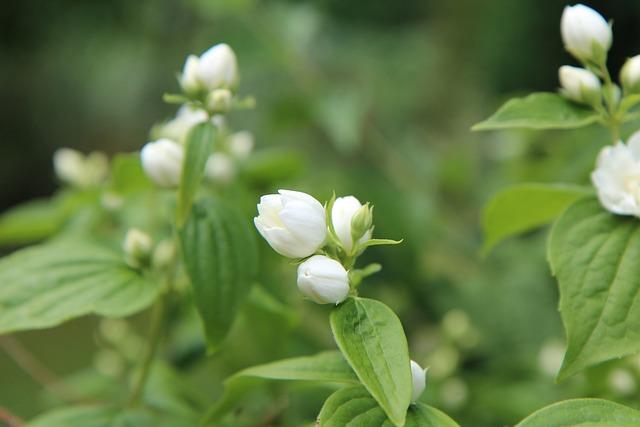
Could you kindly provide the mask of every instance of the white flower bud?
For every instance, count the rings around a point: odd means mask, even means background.
[[[205,175],[210,179],[215,182],[225,183],[230,181],[235,174],[235,163],[229,155],[221,152],[217,152],[212,154],[211,154],[206,164],[205,171]]]
[[[199,91],[201,88],[201,84],[198,77],[200,59],[194,55],[189,55],[186,60],[183,69],[180,79],[180,84],[183,89],[186,93],[193,93]]]
[[[153,253],[152,258],[152,263],[155,268],[166,268],[170,266],[175,259],[176,255],[176,248],[174,243],[172,239],[168,239],[160,242],[156,247]]]
[[[186,138],[191,128],[197,124],[208,121],[208,115],[204,110],[192,107],[188,105],[183,105],[177,112],[175,117],[164,124],[156,135],[161,138],[169,139],[183,144],[186,142]]]
[[[253,150],[254,145],[254,141],[253,134],[248,131],[242,131],[234,133],[230,136],[229,149],[232,155],[238,159],[242,160],[247,158]]]
[[[623,66],[620,73],[620,80],[623,86],[628,92],[632,93],[636,93],[640,92],[640,55],[638,55],[628,59]]]
[[[175,188],[179,185],[182,171],[182,166],[184,155],[184,149],[180,144],[168,139],[161,139],[157,141],[145,144],[141,151],[141,158],[143,169],[153,182],[159,186],[167,188]]]
[[[426,370],[422,369],[419,364],[412,360],[411,360],[410,364],[411,368],[412,380],[412,402],[415,403],[419,398],[422,394],[426,386]]]
[[[297,283],[299,289],[306,297],[319,304],[338,304],[346,299],[349,293],[349,287],[348,274],[344,267],[337,261],[322,255],[315,255],[299,265]]]
[[[581,4],[576,4],[578,5],[565,7],[561,19],[561,31],[562,37],[565,47],[568,51],[579,59],[601,62],[606,58],[606,53],[612,45],[612,33],[611,28],[604,18],[596,11],[588,7]]]
[[[353,196],[347,196],[345,197],[340,197],[335,200],[332,208],[331,217],[332,223],[337,236],[343,246],[347,252],[351,251],[354,244],[352,236],[352,220],[356,214],[363,206],[358,199]],[[358,241],[359,243],[363,243],[371,238],[371,231],[369,228]]]
[[[128,230],[123,243],[123,248],[130,266],[137,267],[144,265],[149,258],[153,245],[151,237],[138,229],[134,228]]]
[[[222,88],[231,88],[236,84],[238,79],[237,62],[236,56],[233,50],[227,44],[221,43],[212,47],[200,56],[198,67],[198,79],[208,90],[212,90]]]
[[[273,194],[262,196],[257,206],[259,215],[254,218],[254,224],[265,240],[280,254],[292,258],[303,258],[311,255],[324,243],[327,232],[324,207],[313,197],[305,193],[280,189],[277,194]]]
[[[225,113],[230,109],[231,105],[232,96],[231,92],[227,89],[215,89],[208,94],[207,99],[207,106],[209,110],[214,112],[221,113]]]
[[[596,189],[601,204],[609,211],[616,214],[640,216],[640,167],[640,132],[636,132],[625,145],[622,141],[614,145],[603,148],[599,154],[595,170],[591,175],[591,179]]]
[[[569,66],[562,66],[559,70],[559,79],[562,87],[561,92],[564,96],[576,102],[593,105],[600,101],[601,95],[601,84],[597,76],[588,70],[581,68]]]
[[[53,160],[55,173],[60,180],[70,185],[83,188],[99,184],[105,179],[108,173],[108,161],[105,155],[99,152],[93,152],[87,156],[76,150],[68,148],[62,148],[57,150],[54,154]]]

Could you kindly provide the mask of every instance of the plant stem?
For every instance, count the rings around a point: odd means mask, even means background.
[[[607,127],[609,128],[614,144],[620,139],[620,132],[619,128],[620,122],[618,118],[617,109],[618,109],[614,98],[612,99],[615,87],[605,63],[601,63],[599,68],[602,77],[605,83],[605,101],[607,109]]]
[[[129,406],[135,406],[139,401],[141,397],[152,366],[162,333],[164,321],[164,317],[166,306],[166,300],[165,295],[160,295],[155,304],[152,312],[150,324],[149,337],[143,358],[141,364],[140,373],[133,387],[129,402]]]

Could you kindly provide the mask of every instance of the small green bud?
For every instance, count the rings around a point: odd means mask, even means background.
[[[228,112],[231,107],[232,101],[232,94],[230,90],[226,89],[215,89],[208,94],[206,104],[207,104],[207,108],[211,113],[216,114],[224,113]]]
[[[123,243],[123,248],[127,259],[127,263],[133,267],[138,268],[148,264],[153,246],[153,242],[150,236],[143,232],[135,228],[133,228],[128,230]]]

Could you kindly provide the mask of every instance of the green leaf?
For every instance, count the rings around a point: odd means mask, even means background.
[[[598,121],[598,116],[594,111],[570,101],[558,94],[542,92],[543,93],[535,93],[523,98],[515,98],[510,100],[501,107],[488,119],[473,126],[472,130],[476,131],[511,128],[546,129],[571,129],[589,125]]]
[[[152,189],[153,185],[143,170],[139,153],[132,153],[122,154],[116,155],[111,162],[111,172],[108,186],[109,190],[120,195],[129,194]]]
[[[336,343],[362,383],[383,409],[393,423],[398,426],[404,425],[406,412],[411,400],[412,390],[412,380],[407,341],[400,321],[393,311],[381,302],[370,299],[350,297],[332,311],[330,318],[331,327]]]
[[[252,282],[257,271],[257,246],[254,233],[246,219],[233,208],[219,201],[210,199],[203,199],[194,205],[185,225],[179,232],[184,262],[194,291],[196,307],[202,319],[210,352],[216,350],[227,335],[243,302],[249,293]]]
[[[0,261],[0,333],[22,330],[52,327],[72,318],[92,313],[112,317],[120,317],[132,314],[150,305],[158,295],[159,287],[136,270],[127,265],[122,254],[86,241],[65,240],[43,244],[18,251]]]
[[[224,383],[225,389],[223,395],[209,411],[206,416],[206,421],[203,425],[219,420],[221,416],[232,410],[237,402],[252,388],[265,380],[315,381],[337,383],[350,383],[357,384],[358,380],[353,371],[340,353],[336,351],[328,351],[311,356],[292,358],[252,367],[243,370],[226,379]]]
[[[14,207],[3,213],[0,217],[0,245],[20,245],[40,241],[60,231],[73,214],[80,208],[97,203],[97,194],[92,191],[70,191],[60,193],[49,199],[36,199]]]
[[[173,416],[161,413],[155,413],[147,410],[139,409],[124,409],[111,406],[79,406],[59,409],[54,410],[48,413],[44,414],[29,422],[25,427],[68,427],[72,426],[93,427],[188,427],[194,425],[187,420],[181,420]]]
[[[637,218],[613,215],[602,208],[596,198],[587,198],[577,202],[566,210],[553,227],[549,241],[548,254],[550,265],[559,282],[560,294],[560,309],[568,340],[568,347],[558,379],[562,380],[590,365],[636,353],[640,350],[640,306],[635,304],[640,288],[640,222]]]
[[[640,412],[625,406],[609,401],[598,399],[575,399],[561,402],[548,406],[534,413],[518,424],[516,427],[635,427],[640,425]]]
[[[204,122],[192,127],[187,136],[185,154],[180,185],[178,192],[177,221],[179,228],[183,225],[187,218],[199,187],[204,177],[206,163],[213,149],[214,141],[215,129],[212,123],[208,122]]]
[[[485,240],[483,247],[483,253],[487,253],[500,242],[509,237],[526,232],[549,223],[564,211],[567,207],[578,199],[591,193],[590,189],[573,185],[553,184],[526,183],[510,187],[494,195],[484,209],[482,219],[482,227]]]
[[[342,427],[346,426],[355,427],[390,427],[394,425],[387,417],[384,411],[363,387],[357,386],[342,389],[335,392],[327,399],[318,417],[319,427]],[[417,403],[410,406],[407,411],[405,427],[459,427],[457,423],[437,409],[421,403]]]

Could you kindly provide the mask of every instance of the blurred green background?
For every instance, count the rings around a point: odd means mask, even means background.
[[[256,195],[282,187],[299,189],[326,199],[334,189],[338,195],[354,194],[374,204],[378,236],[405,239],[403,246],[371,250],[365,258],[383,263],[384,272],[373,278],[364,293],[382,299],[398,311],[407,331],[413,359],[431,368],[425,401],[448,412],[464,426],[484,427],[510,425],[549,402],[572,396],[602,396],[637,405],[640,359],[610,363],[557,386],[553,378],[563,351],[563,333],[556,307],[558,295],[544,259],[544,231],[502,244],[489,258],[480,258],[480,208],[492,193],[512,183],[528,181],[587,182],[596,152],[607,139],[588,132],[512,132],[472,134],[469,126],[491,114],[510,95],[557,88],[557,67],[574,63],[562,47],[558,26],[564,2],[548,0],[409,0],[401,1],[288,0],[138,0],[84,1],[4,0],[0,17],[0,209],[53,192],[56,187],[51,161],[53,151],[61,146],[112,153],[137,150],[146,142],[151,125],[174,114],[174,106],[162,103],[162,93],[178,91],[176,77],[188,53],[200,53],[216,42],[228,42],[238,55],[242,79],[239,93],[255,95],[258,108],[231,116],[233,126],[254,132],[258,150],[287,149],[302,167],[290,166],[280,179],[254,189]],[[326,322],[327,309],[301,301],[294,287],[294,268],[284,262],[281,269],[267,274],[262,283],[284,304],[280,331],[261,331],[260,313],[247,309],[225,351],[204,363],[192,364],[188,356],[168,355],[185,381],[198,383],[213,401],[225,376],[248,365],[334,347]],[[16,334],[16,338],[59,377],[92,366],[107,377],[114,372],[103,342],[113,325],[84,318],[51,330]],[[298,426],[312,420],[329,390],[275,385],[246,404],[244,425]],[[0,353],[0,404],[28,419],[55,401],[9,357],[10,343]],[[640,52],[637,30],[640,2],[603,0],[586,3],[614,21],[614,45],[609,59],[614,74],[626,58]],[[196,324],[187,323],[177,334],[184,340],[199,333]],[[140,336],[145,332],[144,315],[131,324]],[[265,249],[263,265],[282,261]]]

